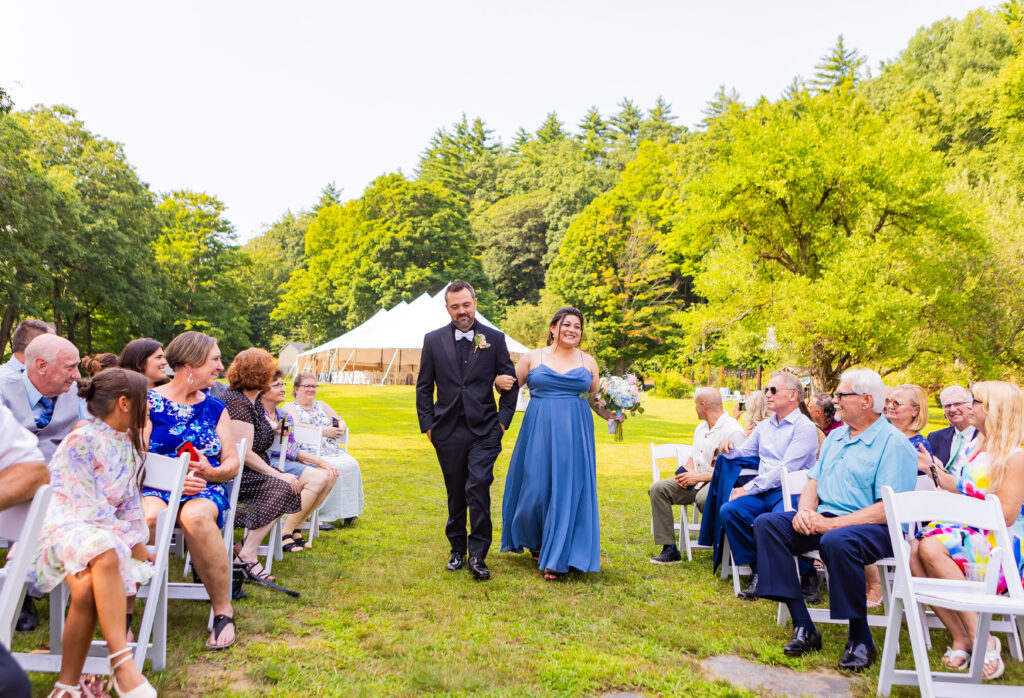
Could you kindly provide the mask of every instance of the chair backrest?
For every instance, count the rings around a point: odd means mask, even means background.
[[[903,526],[925,521],[941,520],[945,525],[966,526],[993,533],[996,544],[984,582],[962,582],[977,589],[994,595],[1001,571],[1005,573],[1008,594],[1013,598],[1024,601],[1024,591],[1013,557],[1012,548],[1001,506],[997,496],[990,493],[985,500],[943,491],[917,491],[896,493],[887,485],[882,491],[887,523],[896,560],[898,574],[904,572],[902,581],[908,591],[913,591],[914,580],[909,573],[909,545],[904,538]]]
[[[312,427],[305,425],[296,425],[294,432],[295,440],[301,450],[314,455],[319,456],[321,451],[322,438],[318,427]]]
[[[234,512],[236,508],[244,467],[245,456],[248,450],[248,440],[243,438],[236,444],[236,448],[239,464],[238,472],[231,482],[224,485],[228,488],[229,510],[229,519],[225,528],[230,528],[233,522]]]
[[[684,465],[689,456],[689,446],[684,444],[671,443],[665,444],[656,444],[650,442],[651,460],[652,484],[656,483],[661,479],[660,470],[657,462],[658,460],[671,458],[675,460],[675,465],[673,471]],[[686,450],[686,456],[682,455],[684,450]]]
[[[935,483],[932,479],[930,475],[921,474],[916,478],[915,491],[935,491],[936,489]]]
[[[783,510],[787,512],[793,510],[792,496],[801,494],[806,486],[808,479],[808,470],[804,469],[795,471],[784,471],[781,479]]]
[[[145,467],[143,479],[143,483],[146,487],[172,493],[180,477],[183,483],[185,475],[178,470],[183,467],[187,473],[189,461],[189,453],[183,452],[180,456],[174,457],[149,452],[145,457]]]
[[[9,558],[2,577],[3,583],[0,589],[0,643],[9,649],[22,599],[22,593],[29,567],[36,553],[39,535],[52,494],[50,485],[44,485],[37,490],[31,501],[16,505],[0,512],[0,537],[19,542],[14,548],[13,555]]]

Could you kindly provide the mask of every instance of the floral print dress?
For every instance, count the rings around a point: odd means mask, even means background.
[[[135,545],[147,542],[149,537],[137,477],[142,460],[135,453],[127,432],[118,432],[98,418],[70,433],[59,445],[48,465],[53,496],[41,531],[37,556],[32,567],[37,586],[44,592],[52,590],[68,575],[80,573],[99,555],[113,548],[119,559],[121,577],[127,594],[135,594],[136,585],[147,582],[154,572],[150,563],[131,558],[131,550]]]
[[[918,534],[918,538],[936,536],[943,544],[962,572],[966,573],[966,565],[970,563],[986,563],[996,543],[993,533],[968,527],[952,525],[940,521],[927,524]],[[956,481],[957,489],[965,495],[984,500],[991,484],[990,477],[991,456],[983,451],[972,455],[961,471]],[[1024,579],[1024,505],[1013,524],[1007,527],[1014,558],[1018,572]],[[998,587],[1000,593],[1006,590],[1005,578],[1001,578]],[[1020,447],[1016,452],[1024,450]]]

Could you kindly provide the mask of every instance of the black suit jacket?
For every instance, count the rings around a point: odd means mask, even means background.
[[[472,351],[463,377],[454,338],[454,326],[450,324],[425,335],[420,360],[416,400],[419,423],[422,433],[432,429],[432,439],[444,439],[450,434],[460,414],[464,415],[466,423],[475,435],[484,436],[494,428],[496,421],[508,428],[514,415],[519,388],[518,384],[501,393],[498,407],[494,401],[493,384],[497,375],[516,375],[507,347],[504,333],[476,322],[473,328],[476,334],[482,334],[490,346]],[[436,402],[433,396],[436,385]]]

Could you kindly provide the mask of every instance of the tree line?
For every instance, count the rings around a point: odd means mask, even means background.
[[[527,345],[543,342],[546,319],[563,302],[578,307],[587,316],[586,343],[608,370],[683,370],[690,365],[797,365],[808,369],[820,387],[833,387],[840,372],[856,364],[926,383],[1014,374],[1024,365],[1024,207],[1024,33],[1020,0],[921,28],[898,57],[870,75],[865,57],[839,39],[807,80],[798,76],[780,97],[746,102],[723,86],[708,103],[703,121],[691,130],[679,124],[664,99],[644,108],[627,98],[608,116],[594,107],[572,128],[551,112],[534,131],[519,130],[509,144],[496,139],[481,118],[463,118],[433,135],[413,173],[383,175],[349,202],[330,184],[311,208],[285,212],[261,235],[241,247],[217,197],[189,190],[156,195],[138,178],[117,144],[90,133],[66,106],[17,110],[0,94],[0,221],[6,257],[0,261],[1,347],[19,316],[49,316],[88,351],[117,347],[132,336],[201,329],[221,337],[227,354],[250,344],[276,349],[285,340],[320,342],[356,326],[378,311],[462,277],[479,288],[482,311]]]

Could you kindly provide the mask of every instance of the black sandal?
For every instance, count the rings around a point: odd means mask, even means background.
[[[284,534],[282,537],[282,551],[287,552],[300,551],[305,549],[304,544],[300,537],[299,541],[295,540],[292,534]]]
[[[306,542],[302,536],[302,529],[294,529],[291,535],[296,550],[304,550],[312,548]]]
[[[213,623],[213,640],[218,640],[221,634],[229,624],[235,627],[234,617],[220,614],[214,616]],[[208,639],[205,646],[212,650],[222,650],[231,647],[237,639],[237,628],[236,635],[229,644],[223,645],[212,645]]]

